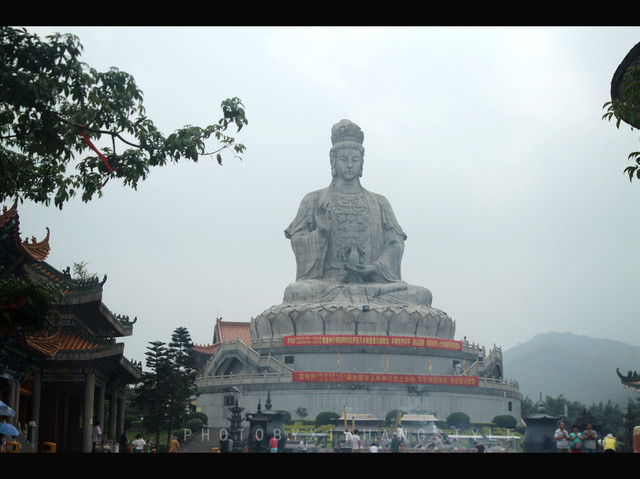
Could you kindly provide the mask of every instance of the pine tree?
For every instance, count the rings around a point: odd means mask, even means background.
[[[151,371],[144,373],[143,380],[132,403],[144,411],[146,424],[153,424],[156,438],[156,444],[159,444],[160,432],[163,427],[167,427],[167,443],[169,442],[174,425],[181,423],[188,413],[190,400],[195,395],[197,390],[195,384],[196,374],[194,354],[192,348],[193,344],[186,328],[178,327],[172,335],[172,340],[167,347],[166,343],[159,341],[151,342],[146,353],[146,365]]]
[[[169,441],[171,437],[171,432],[175,424],[181,424],[188,413],[191,397],[195,395],[197,390],[195,384],[196,374],[194,353],[192,348],[193,344],[189,333],[185,327],[178,327],[174,332],[172,336],[172,341],[169,345],[169,355],[172,366],[170,376],[166,379],[172,383],[169,389],[169,397],[167,414],[168,416],[168,423],[167,440]]]
[[[159,341],[151,342],[146,353],[146,365],[151,371],[144,373],[142,382],[138,390],[138,394],[135,400],[135,404],[145,411],[145,422],[148,424],[153,424],[155,430],[156,444],[159,444],[160,431],[165,423],[167,406],[169,399],[169,383],[168,378],[172,369],[169,354],[165,343]]]

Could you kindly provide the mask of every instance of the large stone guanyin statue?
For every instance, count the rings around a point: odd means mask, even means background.
[[[401,279],[401,263],[406,236],[396,219],[389,202],[382,196],[368,191],[361,186],[360,179],[363,173],[364,135],[360,127],[348,120],[343,120],[332,127],[330,158],[332,181],[327,188],[311,192],[303,198],[295,218],[285,231],[286,237],[290,239],[297,266],[296,281],[286,288],[282,304],[271,308],[252,320],[252,332],[259,337],[310,334],[352,334],[437,337],[452,339],[454,334],[454,323],[444,312],[431,307],[432,295],[427,288],[408,284]]]

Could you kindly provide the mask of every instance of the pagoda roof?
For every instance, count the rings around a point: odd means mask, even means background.
[[[0,277],[7,278],[11,276],[25,277],[33,279],[45,279],[57,285],[63,294],[63,299],[57,306],[62,316],[67,322],[73,318],[82,315],[81,321],[86,329],[95,334],[107,333],[113,336],[130,336],[134,322],[125,317],[116,317],[102,302],[102,290],[107,278],[100,280],[96,277],[83,280],[72,278],[69,267],[64,271],[59,271],[45,261],[50,251],[50,233],[48,227],[45,239],[38,241],[34,238],[22,241],[20,237],[20,220],[18,210],[18,200],[9,208],[4,205],[0,217],[0,250],[4,256],[0,259],[3,263]]]
[[[64,328],[59,326],[57,331],[52,333],[46,332],[27,334],[23,334],[21,340],[23,345],[40,354],[49,358],[54,358],[66,355],[74,355],[87,353],[91,354],[100,353],[117,350],[119,352],[123,349],[123,345],[115,342],[112,338],[101,338],[87,334],[83,334],[74,328]]]
[[[56,355],[60,348],[62,338],[61,333],[61,329],[59,326],[58,331],[51,333],[42,332],[35,334],[30,334],[22,333],[20,340],[21,343],[25,348],[38,356],[51,358]]]
[[[250,323],[246,322],[224,322],[221,318],[217,318],[214,330],[214,335],[213,340],[214,344],[229,341],[239,340],[248,345],[252,344],[251,343]]]
[[[5,276],[21,263],[38,263],[43,261],[48,257],[50,250],[50,231],[48,227],[46,229],[46,234],[45,238],[39,241],[33,236],[29,239],[22,240],[20,236],[20,224],[18,212],[18,203],[17,199],[10,208],[3,206],[0,216],[0,228],[4,233],[4,248],[8,249],[12,257],[13,264],[5,264],[5,271],[1,271]]]
[[[58,304],[58,309],[62,315],[69,317],[73,315],[82,316],[82,322],[91,330],[95,332],[104,332],[108,331],[115,336],[130,336],[136,320],[130,321],[128,317],[114,315],[102,302],[103,286],[107,279],[105,275],[102,281],[94,278],[85,281],[73,279],[68,271],[61,272],[45,262],[27,265],[28,276],[35,278],[44,278],[58,285],[63,293],[63,300]]]
[[[217,318],[214,328],[213,344],[205,345],[193,345],[192,349],[196,354],[196,361],[198,370],[206,364],[206,361],[215,354],[223,342],[230,341],[236,341],[238,340],[250,346],[251,342],[250,323],[246,322],[224,322],[221,318]]]
[[[217,318],[214,328],[213,344],[203,345],[196,345],[192,346],[192,350],[200,354],[210,356],[214,355],[217,351],[219,347],[223,342],[239,340],[245,344],[250,345],[251,341],[250,324],[247,322],[224,322],[221,318]]]
[[[351,413],[347,412],[347,413],[342,415],[339,419],[344,422],[345,416],[347,420],[366,421],[378,421],[380,420],[370,413]]]
[[[193,345],[192,348],[195,352],[206,355],[214,355],[220,345],[220,343],[215,343],[217,344],[203,345]]]
[[[124,344],[115,342],[113,338],[99,338],[84,334],[74,328],[64,328],[48,338],[43,334],[30,336],[30,342],[40,344],[45,343],[49,344],[51,349],[57,347],[55,353],[44,359],[43,367],[48,368],[60,367],[67,363],[75,364],[99,360],[100,368],[106,374],[111,377],[126,378],[127,382],[136,382],[142,375],[140,370],[124,357]],[[55,335],[55,341],[52,340]]]
[[[9,372],[16,378],[32,368],[34,361],[43,362],[52,368],[65,364],[99,360],[100,366],[109,376],[130,382],[137,381],[141,376],[141,371],[123,356],[124,345],[115,341],[116,337],[132,335],[133,322],[127,317],[114,315],[102,302],[102,292],[106,277],[101,280],[95,277],[84,280],[72,279],[69,268],[60,272],[45,261],[50,251],[50,233],[48,227],[46,237],[40,242],[33,237],[23,241],[20,237],[20,225],[17,199],[10,208],[4,206],[0,215],[0,278],[4,279],[13,277],[36,279],[45,279],[59,286],[64,298],[55,306],[59,315],[56,331],[44,331],[36,333],[21,333],[14,343],[6,345],[0,352],[4,366],[12,368]]]
[[[404,414],[401,418],[401,423],[408,422],[437,422],[438,420],[434,415],[428,414]]]

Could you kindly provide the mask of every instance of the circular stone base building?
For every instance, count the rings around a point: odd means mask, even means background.
[[[289,412],[294,419],[300,417],[299,411],[306,411],[308,419],[322,412],[368,416],[383,420],[390,411],[399,410],[409,414],[430,415],[441,421],[454,412],[465,412],[473,422],[490,422],[497,415],[512,415],[520,420],[521,397],[517,384],[503,380],[502,353],[497,347],[489,350],[455,339],[455,323],[446,313],[432,306],[432,293],[426,288],[406,283],[401,279],[400,268],[406,235],[398,223],[389,202],[383,196],[367,191],[360,185],[364,150],[362,146],[364,135],[358,126],[348,120],[342,120],[332,128],[330,157],[332,180],[329,187],[309,193],[303,198],[296,216],[284,233],[291,242],[297,265],[296,281],[286,287],[282,303],[260,314],[249,322],[250,338],[226,340],[222,339],[199,379],[197,406],[209,417],[209,426],[227,426],[231,407],[236,404],[250,412],[269,398],[274,410]]]
[[[390,411],[399,410],[412,414],[430,414],[443,421],[453,412],[465,412],[473,422],[490,422],[495,416],[507,414],[520,419],[521,396],[517,383],[502,378],[502,351],[495,347],[487,351],[480,346],[463,341],[414,334],[419,327],[416,321],[411,329],[405,321],[406,331],[396,329],[393,334],[357,334],[359,327],[364,326],[371,311],[363,307],[358,315],[339,307],[320,311],[330,318],[326,323],[329,333],[312,332],[259,335],[256,330],[260,323],[268,320],[263,314],[250,322],[251,343],[247,344],[240,339],[221,341],[198,381],[197,407],[208,416],[210,426],[228,427],[229,409],[236,404],[251,412],[270,397],[274,409],[289,412],[294,419],[300,407],[307,411],[307,418],[315,418],[320,412],[367,414],[383,421]],[[281,319],[268,324],[281,324]]]

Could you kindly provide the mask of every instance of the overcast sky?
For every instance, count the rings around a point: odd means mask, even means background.
[[[508,349],[540,333],[566,331],[639,345],[640,306],[640,182],[631,183],[623,173],[630,152],[639,150],[639,131],[603,120],[603,104],[610,100],[610,81],[618,65],[640,38],[640,28],[432,28],[175,28],[37,27],[28,30],[40,33],[60,32],[77,34],[85,48],[83,60],[100,71],[115,66],[133,75],[143,94],[148,115],[166,135],[187,124],[202,126],[218,121],[223,98],[241,97],[250,123],[236,138],[248,147],[242,161],[226,156],[223,167],[208,159],[156,169],[136,192],[110,180],[102,198],[86,204],[77,199],[60,210],[26,203],[20,207],[22,235],[43,238],[47,225],[51,231],[49,264],[59,269],[84,261],[98,276],[108,275],[102,300],[112,312],[139,318],[132,337],[124,340],[126,357],[142,361],[149,341],[168,342],[175,327],[186,326],[196,344],[210,344],[216,316],[228,321],[247,321],[280,302],[286,285],[295,280],[295,259],[283,231],[294,217],[303,194],[329,185],[330,128],[344,117],[360,125],[365,135],[364,187],[387,197],[408,237],[402,267],[404,281],[431,289],[435,306],[456,320],[456,338]]]

